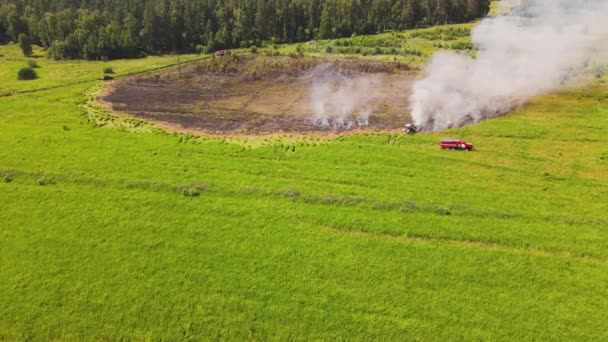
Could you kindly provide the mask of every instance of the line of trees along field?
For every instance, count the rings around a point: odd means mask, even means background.
[[[136,57],[146,53],[198,51],[211,51],[222,48],[248,47],[264,41],[285,42],[303,41],[315,38],[323,39],[349,36],[353,34],[369,34],[389,30],[399,30],[416,26],[469,21],[483,16],[489,11],[489,0],[0,0],[0,42],[18,41],[20,35],[25,35],[33,42],[49,49],[49,56],[59,59],[107,59]]]

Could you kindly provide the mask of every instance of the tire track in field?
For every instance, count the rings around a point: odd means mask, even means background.
[[[83,188],[90,187],[100,187],[126,191],[137,190],[162,193],[172,193],[178,196],[196,197],[217,196],[231,198],[246,196],[250,199],[272,199],[278,201],[288,201],[302,204],[304,212],[310,212],[310,206],[333,206],[348,210],[371,210],[375,212],[401,211],[404,215],[413,212],[432,215],[439,215],[485,217],[496,217],[504,220],[517,219],[532,219],[525,215],[509,212],[499,212],[470,207],[455,207],[449,204],[440,205],[408,201],[379,201],[372,197],[349,196],[337,194],[302,194],[295,190],[281,190],[277,189],[263,190],[255,188],[234,188],[224,185],[200,183],[177,184],[164,182],[123,179],[90,178],[80,175],[56,174],[0,168],[0,182],[6,182],[8,186],[25,187],[70,185]],[[338,228],[327,225],[322,219],[314,224],[328,232],[345,236],[415,243],[432,243],[484,249],[499,250],[538,256],[550,256],[582,261],[590,261],[608,265],[608,258],[581,252],[573,252],[566,249],[556,250],[544,248],[520,246],[507,242],[503,243],[473,238],[443,236],[435,236],[426,233],[398,232],[372,232],[353,227]],[[572,224],[584,224],[596,226],[605,226],[607,220],[587,217],[578,219]],[[565,217],[537,217],[534,221],[557,222],[564,223]],[[314,217],[308,217],[314,221]]]
[[[322,230],[333,234],[357,238],[375,239],[379,240],[394,241],[404,243],[423,243],[454,246],[466,248],[482,249],[496,251],[501,251],[516,254],[524,254],[532,256],[547,257],[551,257],[574,260],[584,262],[591,262],[597,264],[608,265],[608,259],[587,255],[581,255],[564,251],[556,251],[531,247],[526,248],[503,244],[474,240],[456,239],[448,237],[432,237],[427,235],[423,235],[408,233],[400,235],[377,232],[367,232],[359,230],[346,230],[323,226]]]

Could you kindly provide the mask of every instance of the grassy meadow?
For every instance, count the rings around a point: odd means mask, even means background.
[[[17,82],[17,70],[26,64],[16,45],[0,47],[0,340],[294,340],[323,339],[404,340],[608,340],[608,316],[608,85],[598,78],[585,87],[539,97],[510,115],[448,132],[410,136],[397,132],[368,132],[339,136],[285,134],[257,137],[209,137],[169,132],[130,118],[113,119],[91,99],[102,89],[103,68],[111,66],[117,77],[176,64],[175,56],[109,62],[53,61],[38,57],[38,80]],[[420,31],[395,34],[423,53],[419,56],[394,55],[421,64],[439,45]],[[459,136],[476,144],[476,152],[440,151],[438,139],[444,136]]]

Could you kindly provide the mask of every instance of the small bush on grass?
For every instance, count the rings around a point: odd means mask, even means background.
[[[37,62],[38,61],[36,61],[32,59],[31,59],[27,61],[28,66],[32,68],[39,68],[39,66]]]
[[[205,184],[202,184],[196,183],[194,184],[181,186],[178,188],[185,197],[196,197],[200,196],[202,192],[208,190],[209,186]]]
[[[37,179],[37,184],[41,186],[44,186],[54,184],[54,180],[51,177],[47,176],[42,176],[41,178]]]
[[[403,213],[407,213],[415,211],[417,206],[415,202],[411,200],[407,199],[405,199],[404,201],[403,199],[403,204],[401,210]]]
[[[284,197],[293,198],[298,197],[300,196],[300,192],[296,189],[292,188],[286,188],[282,193],[282,194]]]
[[[253,45],[255,46],[251,46],[250,51],[252,54],[256,54],[258,52],[257,47],[258,46]]]
[[[187,188],[182,190],[183,195],[187,197],[196,197],[200,196],[201,191],[195,188]]]
[[[18,79],[21,80],[33,80],[37,78],[38,77],[36,72],[32,67],[28,66],[29,67],[24,67],[19,70],[18,75]]]
[[[113,68],[109,67],[105,67],[103,71],[105,75],[106,74],[114,74],[114,72]]]

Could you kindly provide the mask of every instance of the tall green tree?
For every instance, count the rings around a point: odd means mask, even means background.
[[[19,45],[21,49],[24,56],[26,57],[30,57],[33,55],[33,51],[31,39],[24,33],[19,34]]]

